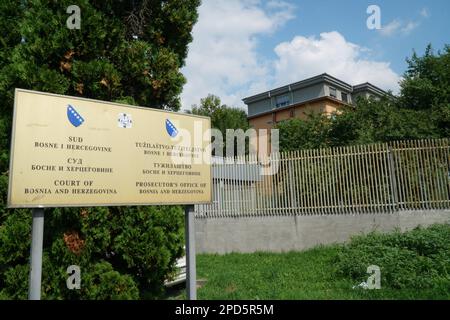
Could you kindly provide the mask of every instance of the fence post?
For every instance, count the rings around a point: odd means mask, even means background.
[[[289,175],[288,182],[290,186],[291,199],[291,203],[289,203],[290,208],[295,212],[297,212],[297,195],[295,191],[295,185],[296,181],[292,163],[293,163],[294,159],[294,154],[295,153],[291,152],[288,162],[289,170]]]
[[[396,180],[396,175],[394,161],[392,150],[391,146],[387,145],[387,152],[389,167],[389,173],[391,189],[392,197],[392,205],[396,212],[397,211],[399,210],[398,195],[397,191],[398,192]]]

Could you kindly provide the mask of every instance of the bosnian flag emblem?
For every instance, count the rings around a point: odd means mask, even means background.
[[[77,127],[81,125],[84,121],[84,120],[79,113],[75,110],[73,106],[69,105],[68,104],[67,111],[67,115],[68,119],[73,126]]]
[[[165,121],[166,126],[166,130],[169,135],[173,138],[178,134],[178,130],[177,129],[174,125],[170,120],[166,119],[166,123]]]

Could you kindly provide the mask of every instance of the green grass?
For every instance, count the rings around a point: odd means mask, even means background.
[[[205,284],[197,290],[199,299],[322,299],[450,299],[450,277],[447,271],[450,267],[447,258],[449,254],[446,244],[442,247],[436,246],[440,250],[439,257],[444,257],[446,261],[438,260],[430,260],[443,270],[438,275],[436,282],[425,273],[418,274],[417,270],[405,269],[396,270],[396,265],[403,257],[399,255],[398,259],[388,255],[392,255],[392,251],[382,249],[372,253],[371,247],[366,244],[380,239],[379,233],[366,236],[359,237],[347,245],[320,246],[313,249],[301,252],[275,253],[260,252],[248,254],[233,253],[224,255],[210,254],[203,254],[197,255],[197,278],[206,280]],[[366,280],[369,275],[364,271],[356,276],[353,271],[346,274],[344,267],[348,268],[349,257],[355,261],[357,267],[359,256],[350,256],[354,254],[360,255],[362,250],[366,250],[372,258],[382,262],[389,261],[379,267],[383,270],[394,270],[399,274],[406,272],[406,278],[409,272],[420,280],[416,283],[430,283],[429,287],[392,287],[387,283],[383,283],[384,279],[392,279],[392,275],[382,275],[381,289],[377,290],[351,289],[352,287]],[[429,241],[430,237],[423,237],[424,234],[437,233],[441,240],[447,237],[450,227],[439,226],[435,229],[421,229],[407,233],[405,237],[427,241],[427,246],[434,245]],[[381,236],[396,239],[404,237],[399,232],[386,236]],[[175,298],[185,298],[184,292],[178,290]],[[401,247],[396,247],[396,250],[411,250],[402,242]],[[432,271],[435,266],[428,266]],[[412,241],[416,247],[417,241]],[[360,263],[366,269],[365,263]],[[426,256],[418,255],[421,259]],[[404,265],[400,263],[398,269]]]
[[[207,280],[204,286],[198,290],[198,299],[336,299],[449,299],[448,295],[438,293],[433,290],[397,289],[383,288],[379,290],[352,289],[353,286],[362,282],[336,277],[335,272],[334,262],[339,249],[336,245],[331,247],[318,247],[314,249],[302,252],[276,253],[266,253],[240,254],[236,253],[221,255],[202,254],[197,256],[197,266],[198,278]]]

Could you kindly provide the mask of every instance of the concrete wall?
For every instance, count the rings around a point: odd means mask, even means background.
[[[207,219],[196,219],[195,223],[196,233],[196,243],[197,253],[219,253],[268,251],[277,252],[308,249],[320,244],[342,243],[348,240],[351,236],[376,230],[381,231],[391,231],[397,227],[404,231],[412,229],[419,225],[425,226],[437,223],[450,223],[450,210],[428,210],[426,211],[405,211],[390,213],[385,213],[350,215],[294,216]]]

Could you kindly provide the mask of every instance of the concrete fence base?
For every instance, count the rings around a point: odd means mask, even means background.
[[[431,210],[419,211],[402,211],[391,213],[360,214],[356,215],[290,216],[240,218],[196,219],[195,223],[196,233],[196,247],[198,253],[218,253],[268,251],[279,252],[308,249],[320,244],[342,243],[348,240],[354,235],[367,233],[375,230],[383,232],[391,231],[397,228],[403,231],[412,229],[420,225],[427,226],[436,223],[450,223],[450,210]]]

